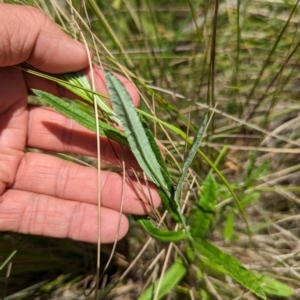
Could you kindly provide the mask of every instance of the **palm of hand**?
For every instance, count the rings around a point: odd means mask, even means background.
[[[74,42],[56,27],[49,19],[34,9],[1,4],[0,18],[7,27],[0,39],[0,48],[5,52],[0,57],[0,99],[0,230],[6,230],[57,237],[66,237],[95,243],[97,239],[97,177],[96,170],[65,161],[42,153],[24,153],[26,146],[60,152],[71,152],[92,156],[96,155],[96,136],[74,122],[47,108],[27,106],[28,88],[39,88],[58,95],[64,92],[55,85],[40,78],[35,78],[11,66],[25,61],[46,72],[60,73],[78,70],[87,67],[87,57],[83,48],[73,44]],[[112,242],[117,234],[119,218],[121,218],[120,229],[118,233],[119,238],[123,237],[129,228],[127,218],[119,212],[122,193],[122,177],[118,174],[103,171],[101,177],[102,192],[101,229],[102,242]],[[146,205],[141,203],[131,186],[132,182],[127,182],[124,191],[124,213],[143,214]],[[22,13],[22,20],[29,18],[22,29],[14,28],[9,16]],[[113,160],[111,145],[103,140],[101,150],[103,159]],[[102,71],[95,67],[96,87],[101,92],[105,92]],[[139,102],[136,92],[129,82],[125,82],[135,102]],[[151,194],[156,207],[159,203],[159,198],[153,187]],[[73,52],[74,56],[68,56],[68,50]],[[49,45],[49,35],[54,41]],[[19,39],[14,39],[16,33]],[[11,10],[16,11],[12,15]]]

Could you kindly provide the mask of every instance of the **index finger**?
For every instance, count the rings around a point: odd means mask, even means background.
[[[88,64],[88,57],[84,45],[74,40],[65,33],[48,17],[41,11],[35,8],[31,7],[8,4],[0,4],[0,20],[1,18],[0,29],[1,34],[0,43],[1,52],[0,61],[0,67],[11,66],[26,62],[38,69],[47,72],[55,74],[69,72],[79,70],[85,68]]]
[[[79,42],[74,40],[65,33],[47,16],[41,11],[33,7],[8,4],[0,4],[0,47],[1,51],[0,60],[0,67],[12,66],[25,62],[42,71],[53,74],[58,74],[82,70],[88,68],[88,57],[85,46]],[[26,80],[28,88],[34,88],[44,90],[59,96],[70,96],[71,94],[65,91],[56,84],[47,80],[32,75],[26,74]],[[103,71],[98,67],[94,67],[96,90],[102,93],[107,93],[105,84]],[[139,104],[139,96],[137,91],[129,80],[122,77],[121,80],[130,94],[135,105]]]

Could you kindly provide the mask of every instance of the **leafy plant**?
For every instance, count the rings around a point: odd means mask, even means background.
[[[73,99],[61,99],[43,91],[33,90],[42,103],[69,117],[90,130],[131,149],[142,169],[144,178],[154,183],[162,198],[163,208],[146,217],[132,218],[131,234],[128,239],[130,251],[125,255],[132,264],[124,268],[117,264],[118,274],[108,282],[101,295],[102,299],[111,299],[123,292],[120,288],[132,286],[128,299],[161,299],[165,297],[189,299],[232,299],[242,295],[246,299],[260,298],[266,299],[268,295],[282,297],[298,296],[299,275],[294,267],[299,259],[297,245],[297,212],[299,192],[298,173],[299,123],[296,115],[300,110],[297,87],[299,58],[295,55],[298,49],[297,4],[289,1],[277,2],[238,1],[233,3],[222,1],[177,1],[176,5],[167,1],[75,1],[58,5],[40,0],[39,4],[74,38],[86,34],[88,46],[95,51],[94,61],[101,64],[107,72],[105,78],[109,95],[102,95],[92,90],[90,80],[82,73],[61,74],[58,78],[21,66],[25,72],[51,80],[71,91],[84,101]],[[63,274],[61,278],[34,285],[10,298],[31,297],[33,290],[52,292],[68,285]],[[141,109],[133,108],[131,98],[114,73],[121,73],[131,79],[140,90],[142,98]],[[3,272],[9,262],[19,259],[20,251],[13,257],[11,249],[2,248],[1,268]],[[85,258],[86,252],[67,246],[64,253],[69,262],[69,253],[80,252]],[[69,280],[69,286],[79,283],[82,278],[82,274]],[[156,144],[157,139],[163,140],[164,155]],[[80,291],[90,290],[86,287],[75,286]],[[80,30],[74,29],[71,24],[77,24]],[[34,5],[33,0],[21,2]],[[112,109],[105,101],[111,99]]]
[[[148,179],[154,183],[164,196],[162,197],[164,206],[175,220],[183,227],[177,231],[169,231],[155,227],[151,223],[149,217],[139,217],[138,221],[147,232],[156,239],[166,242],[176,242],[185,240],[188,246],[187,250],[194,254],[189,254],[189,261],[193,262],[203,256],[208,260],[207,265],[219,265],[224,273],[235,279],[241,284],[253,292],[262,299],[266,299],[265,293],[259,284],[255,276],[241,265],[233,258],[212,245],[203,239],[204,235],[208,228],[217,202],[217,187],[213,177],[209,174],[203,185],[203,192],[198,205],[190,212],[189,227],[187,227],[185,218],[182,214],[179,199],[181,190],[190,166],[198,148],[204,133],[208,118],[204,117],[203,123],[200,127],[183,165],[182,172],[174,189],[158,147],[153,145],[154,139],[152,135],[146,133],[140,119],[133,106],[131,98],[125,88],[113,73],[106,73],[106,81],[110,97],[116,116],[125,130],[125,135],[120,134],[124,140],[123,145],[128,145],[145,173]],[[95,122],[92,125],[91,117],[80,110],[74,109],[64,109],[66,105],[64,101],[43,91],[33,90],[36,95],[42,100],[61,113],[72,118],[80,124],[91,130],[96,131]],[[167,274],[166,272],[160,291],[156,291],[158,283],[156,283],[147,290],[140,299],[148,299],[151,289],[154,289],[157,298],[164,296],[168,290],[179,282],[175,280],[172,285],[169,278],[174,271],[178,272],[178,280],[188,271],[182,264],[176,261]],[[101,127],[101,122],[99,130],[102,134],[105,133]],[[104,125],[110,128],[114,127],[110,125]],[[105,136],[113,139],[113,135],[109,136]]]

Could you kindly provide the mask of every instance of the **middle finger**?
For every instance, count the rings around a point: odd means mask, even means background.
[[[97,170],[93,168],[83,166],[48,155],[39,153],[25,153],[19,167],[13,184],[10,188],[14,189],[43,194],[63,199],[97,204]],[[140,184],[134,179],[127,178],[123,188],[123,184],[122,175],[113,172],[101,171],[101,176],[100,180],[101,186],[101,205],[110,209],[119,210],[121,204],[123,190],[124,192],[124,201],[123,212],[133,214],[143,214],[151,212],[152,207],[158,207],[160,203],[160,199],[153,185]]]
[[[97,156],[97,151],[96,134],[88,130],[74,121],[46,107],[30,106],[29,111],[27,146],[40,149],[57,152],[66,152],[78,154],[95,157]],[[108,141],[105,137],[100,137],[101,145],[101,159],[114,163],[119,165],[123,158],[126,162],[126,166],[130,166],[136,169],[140,170],[139,166],[130,150],[126,147],[122,146],[112,140]]]

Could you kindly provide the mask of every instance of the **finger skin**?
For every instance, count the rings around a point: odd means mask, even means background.
[[[12,231],[27,234],[42,235],[59,238],[68,238],[93,243],[97,243],[98,221],[97,206],[91,204],[74,201],[63,201],[54,197],[28,192],[23,192],[15,190],[8,190],[0,196],[0,229],[6,231]],[[128,221],[126,217],[115,210],[111,210],[103,207],[101,210],[101,218],[100,231],[102,243],[109,243],[113,242],[118,234],[118,239],[122,239],[128,230]],[[120,220],[120,228],[118,232],[119,218]]]
[[[26,92],[26,87],[22,79],[22,74],[16,70],[9,68],[0,68],[0,146],[0,195],[2,194],[8,184],[13,182],[20,160],[23,157],[26,140],[28,115],[26,99],[19,96]],[[11,83],[14,82],[19,85],[12,87]]]
[[[26,143],[28,115],[27,106],[27,94],[28,90],[23,73],[16,69],[9,67],[26,61],[41,70],[49,72],[58,73],[73,71],[85,68],[88,64],[87,55],[83,46],[74,41],[57,27],[51,20],[38,10],[31,7],[27,7],[5,4],[0,4],[0,83],[0,133],[0,194],[5,190],[6,186],[13,181],[20,161],[23,155]]]
[[[0,3],[0,67],[12,66],[25,62],[42,71],[54,74],[58,74],[76,71],[83,70],[90,75],[90,71],[88,67],[88,57],[85,46],[71,38],[65,33],[48,17],[41,11],[37,8]],[[28,88],[34,88],[44,90],[54,94],[64,96],[69,95],[66,91],[56,84],[44,79],[26,73],[25,76]],[[107,94],[103,70],[99,66],[94,66],[95,88],[101,93]],[[118,76],[128,91],[132,98],[135,105],[139,105],[139,94],[130,81],[124,77]]]
[[[54,83],[22,72],[12,66],[25,62],[42,71],[54,74],[83,70],[89,75],[87,52],[84,46],[73,40],[42,12],[34,8],[0,3],[0,173],[0,230],[6,230],[57,237],[67,237],[89,242],[97,242],[98,220],[98,209],[96,204],[97,186],[96,171],[48,156],[39,154],[24,154],[25,145],[43,149],[58,151],[72,151],[88,155],[95,153],[95,135],[80,127],[74,122],[52,111],[50,116],[62,125],[55,133],[51,127],[45,125],[50,114],[45,108],[34,111],[46,113],[40,115],[33,113],[33,109],[28,110],[27,101],[28,93],[31,88],[41,89],[59,96],[67,96],[71,94]],[[118,238],[124,237],[128,229],[128,219],[119,213],[122,196],[121,175],[104,172],[102,176],[103,196],[103,206],[101,210],[101,220],[100,229],[103,242],[112,242],[117,236],[119,220],[121,221]],[[144,203],[135,195],[130,181],[127,181],[124,193],[124,212],[140,214],[145,213],[146,199]],[[93,67],[96,89],[102,93],[107,93],[105,84],[103,71],[97,66]],[[122,80],[132,98],[135,105],[139,103],[139,96],[136,90],[128,80],[123,78]],[[109,148],[104,147],[103,158],[114,159]],[[152,186],[153,206],[157,207],[160,201]],[[75,137],[79,130],[81,137]]]
[[[25,61],[37,68],[48,72],[59,73],[70,71],[75,71],[87,67],[88,61],[84,47],[75,42],[67,35],[59,29],[55,23],[38,10],[34,8],[7,4],[0,4],[0,68],[0,115],[0,191],[1,194],[7,185],[13,182],[19,162],[22,157],[26,142],[28,118],[27,105],[27,92],[31,84],[38,88],[42,85],[46,86],[50,89],[56,87],[58,92],[64,92],[55,85],[36,77],[29,77],[31,82],[26,82],[23,73],[16,69],[4,66],[14,65]],[[96,86],[104,89],[103,74],[97,67],[95,73]],[[37,143],[32,144],[37,148],[46,149]],[[135,89],[131,85],[131,91]],[[127,81],[128,88],[130,83]],[[42,143],[44,136],[40,141]],[[27,139],[31,139],[29,135]]]
[[[44,194],[62,199],[97,204],[97,170],[93,168],[83,166],[48,155],[39,153],[26,153],[21,162],[16,175],[16,179],[11,188],[40,194]],[[160,204],[160,199],[153,185],[148,186],[139,184],[133,179],[127,178],[123,187],[123,182],[122,175],[116,173],[101,171],[101,176],[100,180],[101,188],[101,205],[108,208],[116,210],[120,210],[123,193],[123,212],[133,214],[142,214],[149,213]],[[139,197],[135,192],[139,191]]]
[[[93,157],[97,157],[97,149],[96,134],[88,130],[77,123],[76,122],[57,113],[51,109],[46,107],[30,106],[29,111],[27,146],[55,152],[66,152],[79,154]],[[124,158],[127,162],[126,167],[141,170],[131,151],[126,147],[120,145],[113,141],[108,141],[105,137],[100,137],[100,141],[101,159],[108,161],[119,166]]]
[[[0,46],[1,51],[0,60],[0,67],[16,65],[25,62],[43,71],[51,73],[63,73],[83,69],[88,65],[88,59],[85,48],[83,45],[72,39],[66,34],[49,18],[42,12],[36,8],[30,7],[7,4],[0,4],[0,33],[1,31]]]
[[[41,11],[35,8],[8,4],[0,4],[0,66],[3,67],[16,65],[25,62],[42,71],[54,74],[58,74],[82,70],[85,70],[86,73],[90,73],[88,66],[88,57],[85,46],[79,42],[74,40],[65,33],[48,17]],[[55,85],[49,86],[49,81],[37,77],[32,75],[26,75],[28,86],[32,88],[39,88],[50,92],[55,90],[58,95],[59,86]],[[94,66],[95,86],[97,91],[107,94],[104,73],[100,67]],[[136,106],[139,101],[139,96],[137,91],[129,80],[123,77],[118,76],[129,92]]]

